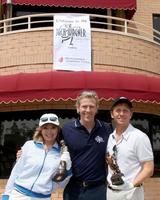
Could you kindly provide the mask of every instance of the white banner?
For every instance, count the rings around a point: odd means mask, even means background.
[[[54,40],[53,44],[54,48],[54,69],[57,70],[61,70],[82,71],[91,71],[91,35],[90,24],[89,15],[64,14],[56,14],[54,17]]]

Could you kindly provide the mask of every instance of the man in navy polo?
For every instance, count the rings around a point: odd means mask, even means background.
[[[99,104],[99,100],[97,94],[93,91],[84,91],[78,96],[76,104],[77,113],[79,113],[80,118],[68,123],[63,126],[62,132],[65,142],[68,147],[71,156],[72,162],[73,177],[71,179],[64,191],[64,200],[106,200],[106,176],[105,155],[105,151],[109,135],[113,131],[110,125],[94,118],[98,110]]]

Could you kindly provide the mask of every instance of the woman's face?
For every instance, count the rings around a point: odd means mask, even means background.
[[[59,128],[56,126],[52,124],[46,124],[42,126],[42,134],[44,141],[44,143],[50,143],[54,144],[56,140],[58,134]]]

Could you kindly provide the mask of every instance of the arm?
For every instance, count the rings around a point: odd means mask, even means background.
[[[147,161],[142,163],[142,169],[135,179],[133,180],[135,181],[128,183],[130,182],[123,182],[125,183],[119,186],[112,185],[112,188],[116,189],[120,189],[127,190],[132,189],[132,188],[140,186],[145,180],[147,178],[151,176],[152,176],[154,167],[154,163],[151,159],[151,161]]]
[[[68,183],[72,175],[72,171],[71,170],[67,170],[67,175],[65,179],[61,182],[57,183],[57,187],[60,188],[65,188],[65,187]]]
[[[23,162],[21,160],[23,159],[19,159],[15,164],[11,172],[11,174],[7,182],[4,193],[2,195],[2,200],[9,200],[9,196],[14,187],[14,185],[15,181],[19,174],[20,172],[21,174],[21,170],[23,166]]]
[[[136,186],[142,184],[145,179],[153,175],[154,168],[153,153],[150,141],[147,135],[145,135],[141,134],[141,138],[139,138],[139,139],[136,144],[137,144],[137,153],[140,163],[142,167],[140,172],[137,175],[133,181],[134,186]]]
[[[15,164],[12,170],[9,178],[6,185],[4,193],[2,197],[2,199],[6,200],[5,199],[6,197],[4,196],[9,196],[9,195],[13,189],[14,185],[14,183],[16,179],[21,172],[24,164],[25,158],[24,160],[23,152],[21,156]]]
[[[64,188],[67,184],[68,183],[70,178],[72,175],[71,164],[72,164],[71,160],[70,155],[67,148],[65,150],[64,148],[61,156],[61,162],[64,161],[66,165],[65,167],[65,171],[62,173],[62,172],[60,169],[59,172],[61,171],[62,174],[61,175],[63,175],[61,179],[60,180],[57,175],[57,178],[59,179],[54,179],[53,177],[53,180],[57,183],[54,189],[58,187]],[[58,174],[60,175],[60,173]]]
[[[145,181],[145,179],[153,175],[154,167],[154,163],[151,159],[151,161],[147,161],[142,163],[142,169],[141,171],[134,180],[133,183],[133,184],[135,187],[141,184]]]

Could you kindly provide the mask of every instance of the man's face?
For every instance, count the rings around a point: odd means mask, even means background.
[[[116,105],[111,112],[111,116],[114,120],[114,121],[116,124],[117,125],[127,126],[130,122],[130,120],[132,116],[132,111],[128,106],[127,104],[123,103]]]
[[[80,104],[77,107],[77,111],[80,115],[80,119],[85,122],[89,122],[94,120],[96,114],[98,109],[98,106],[95,99],[93,98],[84,98],[80,100]]]

